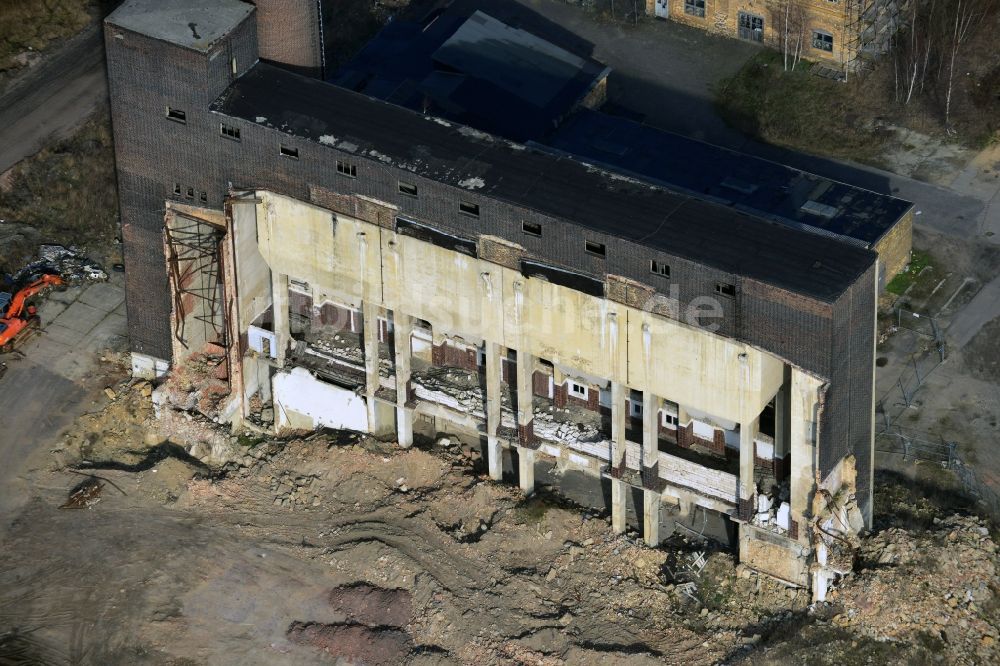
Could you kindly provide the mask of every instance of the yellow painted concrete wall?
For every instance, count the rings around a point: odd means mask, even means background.
[[[336,287],[335,291],[345,304],[358,307],[362,299],[364,280],[370,285],[379,285],[381,281],[379,227],[330,212],[321,208],[301,203],[289,198],[262,191],[257,193],[261,202],[258,206],[257,222],[259,250],[273,272],[311,283],[319,303],[325,299],[324,286]]]
[[[803,524],[803,517],[809,513],[810,496],[816,482],[816,468],[814,462],[814,455],[817,420],[821,415],[817,412],[824,382],[793,367],[792,372],[789,402],[791,416],[790,425],[790,451],[791,455],[790,488],[792,518]],[[804,535],[804,530],[800,530],[800,537]]]
[[[513,270],[338,214],[335,233],[330,211],[289,198],[260,191],[258,210],[258,236],[260,251],[274,273],[309,282],[317,298],[327,297],[358,307],[363,294],[359,275],[366,275],[369,295],[381,306],[430,321],[437,330],[492,341],[591,374],[622,382],[637,390],[650,390],[662,397],[727,420],[741,422],[759,413],[781,386],[783,364],[779,359],[742,343],[627,306],[523,275]],[[644,326],[648,327],[652,358],[647,360]],[[363,255],[359,233],[365,238]]]

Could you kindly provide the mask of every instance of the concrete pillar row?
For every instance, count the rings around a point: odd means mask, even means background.
[[[413,410],[406,407],[409,397],[409,388],[411,376],[412,360],[412,317],[394,310],[393,317],[396,390],[396,412],[397,440],[400,447],[407,448],[413,445]]]
[[[486,394],[484,404],[487,429],[487,451],[489,475],[491,479],[499,481],[502,477],[502,452],[498,436],[498,432],[501,422],[501,346],[494,342],[484,341],[486,383]]]
[[[272,274],[272,302],[273,324],[276,343],[275,357],[279,366],[284,364],[287,352],[290,345],[289,309],[288,276],[284,274]]]

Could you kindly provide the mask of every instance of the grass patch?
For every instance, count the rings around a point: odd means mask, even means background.
[[[932,259],[930,254],[924,251],[914,250],[911,256],[911,260],[905,269],[894,277],[886,286],[887,291],[897,295],[901,295],[907,291],[920,277],[926,267],[931,266]]]
[[[16,56],[27,51],[40,51],[56,40],[68,37],[82,30],[90,21],[94,3],[89,0],[0,0],[0,73],[20,68],[25,63]]]
[[[98,112],[70,137],[56,142],[15,167],[9,184],[0,190],[0,220],[30,231],[4,238],[0,245],[0,272],[10,272],[19,267],[35,254],[39,241],[78,246],[96,260],[107,262],[112,258],[117,261],[114,240],[118,230],[118,206],[114,155],[109,113],[106,108]]]
[[[720,114],[727,123],[748,134],[757,136],[773,144],[782,145],[809,153],[822,154],[868,162],[875,162],[888,135],[866,122],[855,84],[839,82],[809,74],[811,63],[802,62],[792,71],[784,71],[781,54],[766,49],[751,58],[736,75],[721,82],[716,92],[716,103]]]

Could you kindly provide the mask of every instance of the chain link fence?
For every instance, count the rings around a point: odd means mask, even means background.
[[[876,404],[876,429],[875,448],[878,453],[900,455],[904,461],[918,461],[936,463],[953,471],[969,496],[981,505],[982,510],[995,520],[1000,521],[1000,495],[977,474],[976,470],[961,460],[955,443],[928,433],[906,428],[898,424],[899,417],[908,409],[914,406],[915,396],[928,377],[948,356],[943,334],[935,317],[900,308],[895,313],[896,328],[917,333],[915,348],[893,386]]]
[[[927,378],[947,357],[947,351],[942,331],[933,317],[900,308],[896,310],[896,327],[914,332],[918,335],[914,350],[909,357],[894,385],[876,403],[876,433],[891,432],[893,426],[905,410],[913,406],[916,394]]]
[[[953,471],[967,494],[980,505],[981,510],[995,521],[1000,522],[1000,494],[981,478],[974,468],[962,461],[955,442],[951,442],[927,433],[892,425],[877,434],[875,440],[876,453],[900,455],[905,462],[927,462],[939,464],[944,468]]]

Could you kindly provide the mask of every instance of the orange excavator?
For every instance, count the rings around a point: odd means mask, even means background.
[[[32,330],[38,328],[40,321],[34,304],[27,302],[30,298],[51,287],[65,286],[65,281],[57,275],[45,274],[27,285],[15,293],[7,306],[0,300],[0,310],[3,314],[0,318],[0,353],[6,353],[12,351],[16,343]],[[0,299],[4,297],[9,295],[0,293]]]

